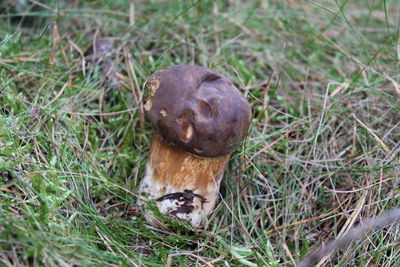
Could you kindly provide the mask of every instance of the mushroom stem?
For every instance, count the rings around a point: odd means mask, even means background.
[[[158,208],[160,212],[170,216],[188,221],[194,226],[199,226],[211,212],[215,206],[218,196],[220,183],[225,169],[230,157],[230,154],[209,158],[199,157],[180,148],[167,145],[162,139],[158,133],[154,133],[149,154],[149,158],[146,168],[146,173],[139,187],[139,194],[149,200],[156,200]],[[148,220],[152,220],[152,215],[147,212],[146,216]]]

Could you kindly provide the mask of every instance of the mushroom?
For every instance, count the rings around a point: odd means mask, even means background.
[[[201,225],[214,208],[218,198],[220,183],[231,154],[240,144],[248,127],[251,115],[251,108],[246,99],[234,85],[223,75],[201,66],[179,65],[162,69],[150,76],[146,82],[148,93],[147,101],[144,106],[146,117],[155,129],[149,153],[145,176],[142,180],[138,190],[141,197],[138,204],[144,204],[145,200],[155,200],[160,212],[176,218],[188,221],[196,227]],[[151,221],[155,219],[151,212],[146,212],[146,218]]]

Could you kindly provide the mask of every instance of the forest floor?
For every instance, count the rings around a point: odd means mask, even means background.
[[[0,265],[21,266],[109,266],[134,265],[157,266],[279,266],[292,265],[325,242],[342,234],[365,219],[379,215],[400,205],[400,7],[397,0],[341,0],[299,1],[295,0],[157,1],[76,1],[2,0],[0,6]],[[157,229],[146,222],[136,206],[136,189],[144,173],[152,132],[150,124],[144,120],[142,97],[146,78],[157,69],[175,64],[194,64],[206,66],[229,77],[251,103],[253,116],[246,141],[233,155],[222,183],[221,200],[201,232],[174,221],[169,229]],[[391,225],[351,244],[324,261],[323,266],[396,266],[400,261],[400,226]],[[93,54],[92,44],[102,45],[101,53]]]

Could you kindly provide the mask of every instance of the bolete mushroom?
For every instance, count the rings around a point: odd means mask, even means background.
[[[148,93],[147,101],[144,106],[146,117],[156,130],[153,136],[145,175],[139,187],[139,192],[143,199],[156,200],[159,211],[165,214],[188,221],[194,226],[199,226],[214,208],[218,197],[220,183],[231,154],[240,144],[248,127],[252,109],[246,99],[234,85],[223,75],[201,66],[178,65],[162,69],[150,76],[146,82]],[[152,215],[147,213],[146,218],[152,220]],[[139,200],[142,205],[144,200]]]

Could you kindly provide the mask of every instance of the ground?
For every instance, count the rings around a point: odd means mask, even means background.
[[[159,1],[72,1],[1,0],[0,8],[0,263],[6,265],[100,265],[192,266],[199,265],[236,266],[290,266],[328,240],[337,237],[366,218],[382,214],[400,204],[399,176],[400,124],[400,7],[397,0],[339,0],[299,1],[295,0]],[[155,70],[174,64],[196,64],[206,66],[229,77],[251,103],[253,118],[245,142],[233,155],[222,183],[220,203],[202,231],[175,221],[169,222],[169,228],[161,229],[146,223],[136,204],[136,189],[144,173],[152,130],[143,117],[144,80]],[[356,241],[325,262],[323,266],[396,266],[400,260],[399,225],[394,225],[371,233],[368,238]],[[102,49],[88,49],[94,44]]]

